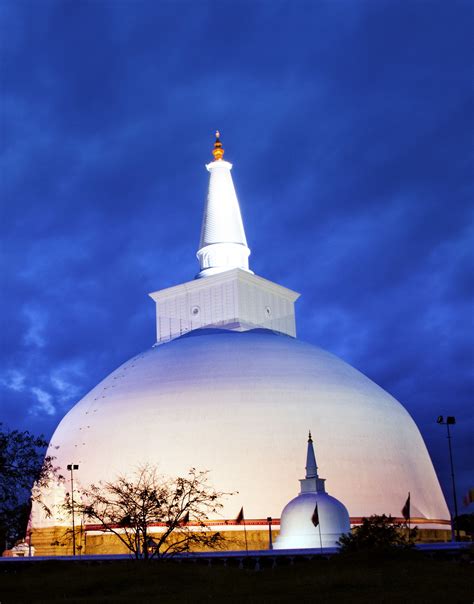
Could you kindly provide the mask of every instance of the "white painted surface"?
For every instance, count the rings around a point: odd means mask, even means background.
[[[162,343],[197,329],[208,327],[241,331],[258,328],[264,328],[296,337],[294,304],[299,295],[295,292],[272,282],[239,269],[233,269],[211,276],[155,292],[150,294],[156,305],[157,342]]]
[[[300,447],[310,428],[314,432],[319,466],[330,479],[331,493],[345,504],[351,517],[383,513],[400,516],[407,493],[411,492],[412,515],[432,519],[449,519],[449,513],[423,439],[407,411],[391,396],[359,372],[327,352],[293,338],[264,331],[203,331],[194,332],[140,354],[125,363],[94,388],[64,417],[52,438],[49,453],[55,455],[64,475],[68,463],[80,464],[74,478],[78,485],[113,479],[118,473],[130,473],[143,462],[157,463],[165,475],[181,476],[191,467],[210,470],[212,483],[220,490],[239,493],[226,500],[223,516],[233,520],[243,504],[246,519],[278,518],[284,506],[293,496],[305,459]],[[32,518],[34,526],[42,526],[41,519]]]
[[[280,523],[280,533],[275,544],[275,549],[283,549],[325,547],[336,547],[339,538],[350,530],[350,519],[346,507],[339,501],[325,492],[325,479],[319,478],[312,438],[310,433],[307,446],[306,467],[306,477],[300,480],[300,494],[289,502],[282,511]],[[312,519],[316,512],[316,505],[318,520],[316,526]]]
[[[314,493],[302,493],[289,502],[282,511],[280,523],[280,533],[274,544],[274,549],[296,549],[326,547],[335,547],[341,535],[350,531],[350,523],[348,511],[341,502],[326,493]],[[311,520],[317,503],[318,507],[319,526],[315,527]]]
[[[244,230],[240,209],[231,174],[232,164],[223,160],[218,160],[210,163],[206,167],[210,174],[208,193],[204,211],[199,248],[197,254],[200,265],[200,271],[197,277],[205,277],[235,268],[249,271],[249,265],[248,258],[250,254]]]

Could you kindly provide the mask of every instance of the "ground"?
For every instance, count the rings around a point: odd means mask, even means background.
[[[118,603],[122,602],[199,603],[209,602],[228,603],[274,603],[299,602],[364,603],[368,602],[471,603],[474,598],[474,566],[467,560],[433,559],[423,555],[410,554],[396,559],[343,558],[338,556],[328,560],[300,560],[293,563],[279,563],[275,569],[267,559],[260,570],[256,570],[253,562],[241,570],[236,560],[225,567],[221,559],[210,566],[205,562],[116,561],[112,562],[38,562],[5,563],[1,565],[0,598],[1,604],[17,603],[94,602]]]

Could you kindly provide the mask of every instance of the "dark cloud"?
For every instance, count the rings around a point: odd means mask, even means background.
[[[213,131],[221,128],[245,219],[254,271],[299,291],[298,324],[300,337],[340,355],[397,397],[415,418],[425,438],[450,502],[448,462],[444,431],[434,423],[437,414],[456,414],[454,442],[460,494],[472,484],[473,301],[472,110],[471,72],[473,7],[469,2],[362,3],[340,2],[135,3],[59,2],[4,2],[1,11],[2,94],[0,106],[3,149],[1,173],[2,309],[1,418],[9,424],[49,435],[61,417],[78,399],[121,362],[154,342],[154,308],[146,293],[193,278],[198,266],[195,260]]]

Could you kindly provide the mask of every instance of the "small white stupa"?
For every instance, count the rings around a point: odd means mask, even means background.
[[[306,467],[306,478],[300,480],[301,488],[300,494],[289,502],[281,512],[280,533],[274,545],[274,549],[297,549],[327,547],[335,547],[341,535],[350,531],[350,521],[347,509],[340,501],[325,492],[325,479],[319,478],[311,433],[309,432]]]

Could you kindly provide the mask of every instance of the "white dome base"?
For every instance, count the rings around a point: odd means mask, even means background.
[[[53,435],[48,453],[54,456],[62,474],[68,477],[67,464],[74,463],[80,465],[74,476],[76,486],[112,480],[119,474],[131,474],[144,462],[155,464],[163,474],[173,477],[185,475],[190,467],[210,471],[210,480],[217,490],[239,493],[224,500],[223,518],[233,519],[243,505],[246,519],[278,518],[283,506],[293,497],[304,459],[300,443],[311,428],[317,436],[318,463],[330,480],[331,492],[346,505],[352,518],[384,513],[399,517],[408,492],[411,491],[412,515],[436,524],[437,519],[449,519],[448,510],[424,442],[413,420],[400,403],[362,374],[331,354],[294,338],[262,330],[239,332],[215,330],[198,330],[135,356],[108,376],[68,412]],[[55,516],[48,522],[33,519],[33,526],[56,523]]]
[[[282,512],[280,524],[280,534],[274,545],[274,549],[297,549],[325,547],[335,547],[341,535],[350,531],[350,523],[348,511],[341,502],[326,493],[305,493],[298,496],[288,503]],[[314,527],[312,518],[317,503],[318,509],[319,525]]]

